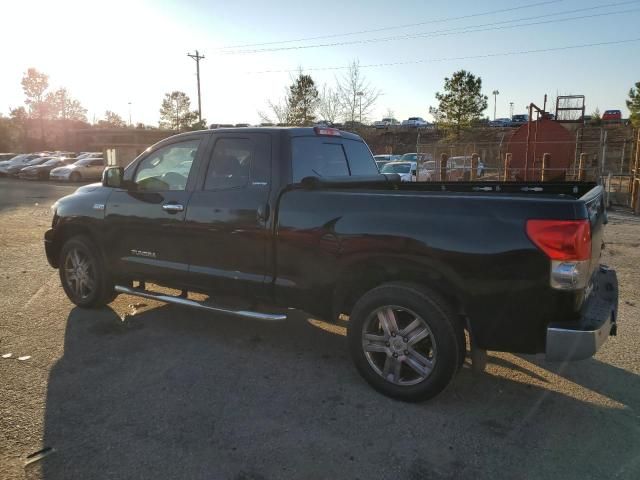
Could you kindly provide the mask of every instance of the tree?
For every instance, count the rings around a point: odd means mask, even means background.
[[[384,117],[387,118],[395,118],[395,113],[391,108],[387,108],[386,112]]]
[[[590,123],[593,125],[599,125],[602,123],[602,119],[601,114],[599,108],[596,107],[596,108],[592,114]]]
[[[189,110],[191,102],[186,93],[179,91],[174,91],[170,93],[166,93],[161,105],[160,112],[160,128],[172,129],[178,131],[194,130],[203,128],[206,123],[206,118],[198,122],[198,112]]]
[[[38,71],[34,68],[29,68],[22,78],[21,82],[26,98],[25,103],[29,108],[29,113],[31,117],[39,120],[40,132],[40,141],[43,146],[45,142],[44,127],[44,119],[47,114],[46,107],[44,100],[44,93],[48,87],[48,76]]]
[[[34,68],[29,68],[23,77],[21,82],[26,98],[25,103],[29,108],[30,115],[34,118],[42,118],[46,115],[44,100],[44,94],[49,85],[48,82],[48,76],[45,74],[40,72]]]
[[[268,108],[271,112],[270,113],[263,111],[257,111],[262,123],[274,123],[270,114],[272,114],[276,121],[275,123],[282,125],[289,125],[291,120],[291,116],[289,100],[289,90],[285,89],[284,97],[274,102],[270,100],[267,102]]]
[[[333,123],[336,121],[340,113],[340,105],[339,96],[336,90],[324,84],[319,95],[318,111],[323,120]]]
[[[290,85],[287,99],[289,115],[289,124],[295,126],[308,126],[314,123],[319,102],[319,93],[311,76],[303,74],[301,69],[297,78],[295,78],[292,85]]]
[[[437,92],[435,96],[439,103],[438,109],[430,107],[430,112],[434,117],[438,121],[451,126],[455,129],[457,135],[463,126],[467,126],[473,121],[482,118],[482,113],[487,107],[487,103],[488,97],[482,94],[482,81],[480,77],[476,77],[471,73],[464,70],[461,70],[454,73],[451,78],[445,78],[444,93]]]
[[[81,105],[79,101],[70,97],[66,88],[61,88],[53,92],[47,93],[44,102],[46,106],[47,115],[53,119],[82,121],[87,122],[86,114],[87,110]]]
[[[640,82],[635,82],[635,88],[632,87],[629,92],[629,100],[626,101],[626,104],[630,112],[630,121],[634,128],[640,128]]]
[[[99,128],[122,128],[126,127],[126,123],[121,116],[114,112],[108,110],[105,112],[105,116],[104,120],[100,120],[97,124]]]
[[[359,60],[354,60],[349,66],[347,72],[338,82],[338,97],[343,117],[348,122],[362,121],[367,118],[377,100],[380,96],[381,92],[370,85],[360,70],[359,64]]]

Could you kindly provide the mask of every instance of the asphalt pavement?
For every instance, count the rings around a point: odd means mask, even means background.
[[[618,271],[621,283],[619,337],[610,339],[594,359],[568,364],[547,364],[541,356],[521,356],[491,352],[486,374],[473,374],[467,364],[445,393],[426,403],[406,404],[379,395],[361,379],[348,358],[344,323],[328,324],[299,312],[283,323],[263,323],[200,312],[121,295],[108,309],[81,310],[66,300],[56,272],[47,265],[41,239],[50,222],[50,204],[78,187],[0,178],[0,479],[232,479],[236,480],[295,479],[562,479],[640,478],[640,277],[638,273],[640,221],[623,213],[610,215],[605,260]]]

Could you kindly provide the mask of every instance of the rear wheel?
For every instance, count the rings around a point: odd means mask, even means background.
[[[462,328],[448,305],[439,295],[419,285],[396,283],[388,283],[367,292],[357,303],[350,316],[348,331],[348,339],[351,356],[359,372],[369,384],[385,395],[405,401],[418,401],[430,398],[441,392],[453,378],[464,355],[459,340]]]
[[[93,308],[101,307],[111,302],[116,296],[113,283],[95,244],[87,236],[75,236],[65,242],[60,253],[59,273],[64,291],[72,302],[80,307]]]

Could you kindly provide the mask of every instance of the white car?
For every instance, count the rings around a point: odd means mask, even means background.
[[[52,180],[76,182],[91,180],[101,180],[103,172],[106,166],[103,158],[83,158],[70,165],[56,168],[51,170],[49,178]]]
[[[374,122],[373,126],[378,129],[385,128],[387,128],[400,125],[400,122],[394,118],[384,118],[380,121],[378,121]]]
[[[380,173],[385,174],[398,174],[402,182],[416,182],[416,162],[397,161],[395,162],[390,162],[384,165],[380,171]]]
[[[430,124],[421,117],[411,117],[401,123],[403,124],[402,125],[409,128],[413,128],[426,127],[430,125]]]

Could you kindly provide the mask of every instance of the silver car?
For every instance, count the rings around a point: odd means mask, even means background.
[[[49,178],[52,180],[76,182],[91,180],[100,180],[105,167],[106,166],[103,158],[83,158],[70,165],[56,168],[51,171]]]

